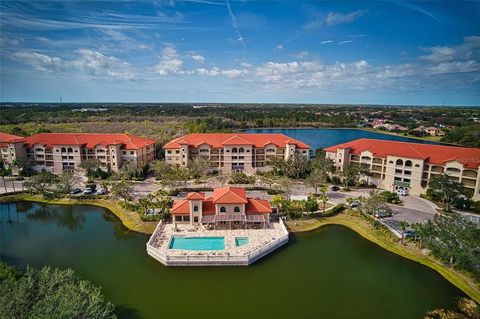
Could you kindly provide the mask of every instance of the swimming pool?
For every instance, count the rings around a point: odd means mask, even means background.
[[[238,247],[245,245],[249,243],[249,238],[247,237],[236,237],[235,240],[235,245]]]
[[[225,241],[224,237],[184,237],[172,236],[169,246],[169,249],[197,250],[225,250]]]

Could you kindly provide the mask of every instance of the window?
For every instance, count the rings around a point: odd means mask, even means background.
[[[415,164],[415,168],[416,166],[417,168],[421,166],[419,164]]]
[[[393,164],[393,161],[389,161],[390,164]]]
[[[175,221],[177,222],[181,222],[182,220],[182,216],[175,216]]]
[[[73,150],[70,146],[67,150],[69,152],[73,152]]]
[[[240,211],[240,207],[236,206],[234,208],[234,212],[237,213],[241,212]]]
[[[130,151],[130,155],[134,155],[134,151]]]
[[[220,213],[226,213],[226,207],[222,206],[220,208]]]
[[[198,205],[194,205],[193,210],[194,212],[198,212],[199,208],[198,209]]]
[[[198,217],[194,217],[194,222],[197,223],[198,223],[198,219],[199,221]]]
[[[237,148],[232,148],[232,153],[237,153]]]
[[[61,152],[66,152],[66,148],[64,147],[62,147],[61,150]]]
[[[172,154],[172,151],[171,150],[167,150],[167,154]]]
[[[244,152],[244,148],[242,147],[238,149],[240,150],[237,152],[242,153]]]
[[[405,162],[405,166],[407,167],[411,167],[412,165],[412,161],[408,160]]]
[[[399,166],[403,166],[403,160],[399,159],[396,160],[396,165]]]
[[[75,148],[74,152],[78,153],[78,150],[76,149]]]

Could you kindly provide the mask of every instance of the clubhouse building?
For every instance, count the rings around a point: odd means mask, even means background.
[[[463,184],[474,200],[480,200],[480,149],[440,145],[413,143],[371,139],[360,139],[325,148],[326,156],[334,161],[337,169],[341,170],[350,165],[362,166],[369,169],[372,174],[371,180],[379,187],[393,191],[400,189],[408,189],[410,194],[417,195],[425,193],[429,180],[438,175],[446,173],[453,179]]]
[[[282,134],[260,134],[238,133],[225,134],[223,133],[206,133],[204,134],[190,134],[174,139],[163,146],[165,153],[166,163],[173,165],[177,165],[183,167],[187,167],[190,162],[200,158],[208,160],[211,171],[228,173],[233,171],[248,173],[252,173],[268,170],[267,160],[271,158],[277,158],[286,160],[296,155],[309,157],[310,153],[310,146],[302,142]]]
[[[211,197],[206,197],[204,193],[195,192],[191,193],[183,200],[176,202],[173,206],[170,211],[174,223],[188,223],[192,225],[207,225],[213,228],[221,226],[232,228],[245,228],[249,225],[265,226],[270,220],[270,216],[272,209],[267,199],[247,198],[245,190],[241,188],[227,187],[215,189]]]
[[[32,160],[34,170],[40,171],[44,170],[55,173],[59,173],[65,170],[74,170],[79,168],[81,163],[88,160],[97,160],[103,170],[109,167],[114,171],[118,171],[125,164],[136,166],[153,161],[155,157],[155,141],[133,135],[125,134],[67,133],[40,133],[24,138],[0,132],[0,150],[1,160],[9,166],[13,161],[24,158]]]

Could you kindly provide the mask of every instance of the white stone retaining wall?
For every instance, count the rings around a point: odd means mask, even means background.
[[[276,239],[248,254],[240,255],[170,255],[162,253],[159,249],[154,247],[155,239],[162,230],[164,226],[162,221],[158,224],[155,231],[146,245],[147,253],[156,260],[167,266],[243,266],[251,264],[277,249],[287,243],[289,239],[289,234],[282,219],[280,217],[279,222],[283,235]]]

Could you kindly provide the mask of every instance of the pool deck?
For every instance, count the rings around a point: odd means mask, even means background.
[[[160,222],[147,244],[147,253],[152,257],[167,266],[233,266],[248,265],[267,255],[288,242],[288,232],[282,220],[278,222],[269,223],[267,229],[243,229],[221,230],[208,230],[201,226],[196,226],[181,224],[177,224],[177,230],[173,224]],[[225,250],[191,250],[169,249],[170,243],[172,236],[193,237],[225,237]],[[248,237],[249,241],[246,245],[236,246],[235,237]]]

